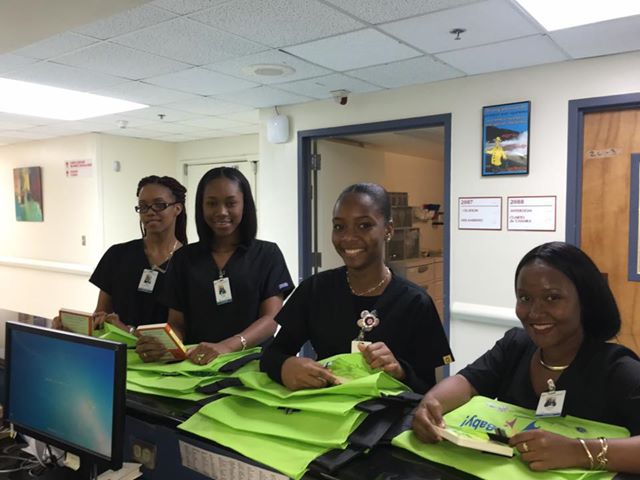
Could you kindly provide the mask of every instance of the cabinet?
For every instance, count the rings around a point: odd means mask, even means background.
[[[392,269],[394,273],[409,280],[425,289],[431,297],[442,320],[444,312],[443,285],[443,261],[442,257],[422,257],[388,262],[388,266]]]

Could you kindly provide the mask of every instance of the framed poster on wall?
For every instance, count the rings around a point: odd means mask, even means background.
[[[17,221],[39,222],[43,222],[43,203],[42,188],[41,167],[25,167],[13,169],[14,185],[15,217]]]
[[[482,140],[482,176],[529,174],[529,141],[530,119],[530,101],[483,107],[482,120],[483,135]]]

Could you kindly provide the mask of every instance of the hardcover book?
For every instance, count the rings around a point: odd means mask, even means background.
[[[59,312],[59,317],[62,324],[65,329],[72,332],[83,335],[91,336],[93,331],[93,319],[91,313],[84,312],[67,309],[61,309]]]
[[[508,457],[513,457],[513,448],[506,444],[483,438],[471,435],[465,432],[448,428],[444,428],[436,427],[439,434],[446,440],[459,446],[464,447]]]
[[[168,323],[160,323],[158,324],[150,324],[137,327],[137,332],[142,336],[146,336],[155,338],[167,349],[168,353],[162,360],[182,360],[186,358],[186,348]]]

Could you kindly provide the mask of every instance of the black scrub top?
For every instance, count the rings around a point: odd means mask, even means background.
[[[142,238],[110,247],[101,259],[89,280],[93,284],[111,296],[113,311],[119,315],[121,321],[127,325],[137,326],[146,324],[166,322],[168,309],[158,301],[159,292],[163,292],[164,274],[159,271],[153,292],[149,293],[138,291],[138,286],[144,270],[152,268],[144,252],[144,244]],[[163,264],[160,268],[165,269],[168,264]]]
[[[214,281],[220,278],[220,271],[212,256],[211,249],[200,242],[183,247],[173,257],[171,267],[167,273],[165,288],[161,300],[170,308],[182,312],[185,318],[185,343],[192,344],[203,342],[218,342],[237,334],[245,329],[259,318],[259,310],[261,302],[273,296],[280,295],[286,297],[293,289],[293,284],[282,253],[275,243],[258,240],[253,240],[248,244],[239,246],[223,268],[224,276],[229,279],[232,301],[218,306],[214,292]]]
[[[640,363],[636,354],[624,346],[600,341],[586,337],[571,365],[563,372],[555,383],[557,390],[566,390],[563,414],[626,427],[634,435],[640,434]],[[489,351],[458,373],[466,378],[480,395],[493,398],[529,409],[536,410],[539,398],[534,391],[529,373],[531,359],[537,348],[523,328],[512,328]]]
[[[281,367],[285,360],[296,353],[306,341],[310,341],[320,359],[341,353],[351,353],[351,342],[358,337],[360,329],[357,325],[361,310],[375,310],[381,323],[363,337],[365,341],[384,342],[402,365],[406,375],[404,382],[415,391],[423,392],[435,384],[434,368],[454,360],[435,306],[425,290],[403,278],[393,275],[389,284],[381,295],[376,297],[355,296],[350,291],[346,277],[346,266],[317,274],[302,282],[275,319],[282,327],[271,344],[262,355],[261,368],[273,379],[281,383]]]

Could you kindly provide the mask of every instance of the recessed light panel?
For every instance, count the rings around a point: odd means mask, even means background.
[[[552,31],[624,17],[632,16],[640,14],[640,2],[627,0],[610,0],[606,1],[598,0],[515,0],[547,30]]]
[[[0,78],[0,112],[64,120],[78,120],[145,108],[148,106],[146,105],[99,95],[15,80]]]

